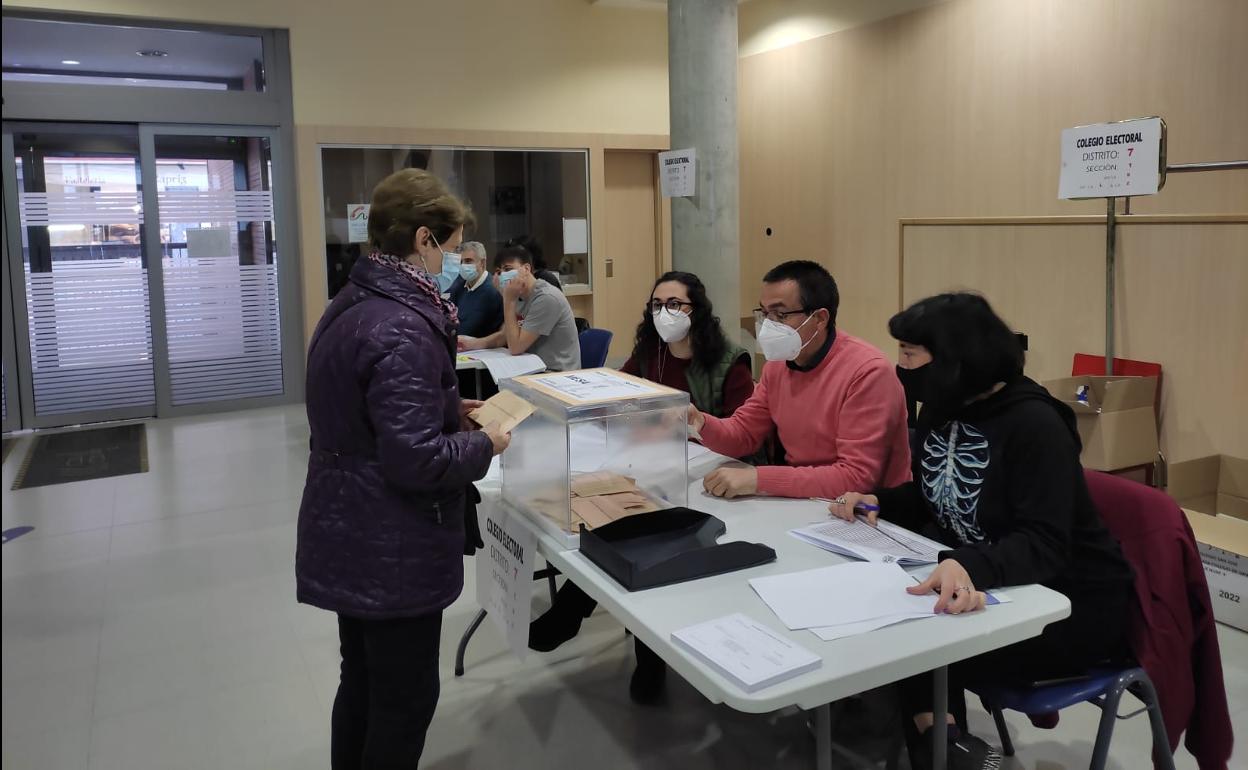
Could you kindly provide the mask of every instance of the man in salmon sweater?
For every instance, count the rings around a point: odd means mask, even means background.
[[[876,347],[835,328],[839,297],[835,281],[825,268],[813,261],[790,261],[773,268],[763,279],[759,308],[754,311],[759,345],[768,362],[752,395],[731,417],[720,419],[689,408],[689,426],[710,450],[732,457],[750,456],[761,448],[774,427],[785,450],[785,466],[722,467],[705,476],[704,487],[708,494],[728,498],[755,494],[797,498],[834,498],[855,489],[873,489],[902,483],[910,479],[910,457],[904,392],[892,364]]]

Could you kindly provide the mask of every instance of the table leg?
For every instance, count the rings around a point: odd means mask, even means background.
[[[933,727],[931,731],[933,743],[933,757],[932,766],[933,770],[945,770],[947,759],[948,730],[946,726],[948,709],[948,669],[945,665],[933,671],[934,690],[933,695]]]
[[[481,368],[474,368],[475,389],[474,398],[477,400],[481,400],[483,390],[482,385]]]
[[[486,617],[487,613],[485,609],[480,609],[468,628],[465,631],[459,643],[456,654],[454,670],[455,676],[463,676],[464,672],[464,659],[467,647],[470,640]]]
[[[816,747],[816,770],[831,770],[832,766],[831,712],[831,704],[824,704],[816,708],[815,717]]]

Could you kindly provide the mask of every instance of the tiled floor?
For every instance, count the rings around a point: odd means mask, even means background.
[[[23,438],[3,467],[3,528],[33,524],[35,531],[3,546],[3,767],[7,770],[128,770],[327,768],[328,725],[337,672],[336,628],[332,615],[295,604],[293,578],[294,523],[305,468],[307,427],[300,407],[154,422],[149,426],[150,473],[13,492],[8,487],[30,441]],[[804,714],[794,711],[755,717],[709,705],[687,685],[674,681],[665,708],[636,708],[626,696],[632,656],[620,626],[601,612],[590,619],[580,637],[554,654],[513,658],[488,622],[469,648],[467,677],[456,679],[449,671],[455,643],[476,610],[472,583],[444,618],[442,699],[429,736],[425,768],[682,768],[812,768],[813,743]],[[1065,711],[1059,729],[1042,733],[1014,716],[1009,721],[1021,754],[1007,767],[1046,770],[1086,767],[1099,712],[1089,705]],[[1223,659],[1237,728],[1248,726],[1248,635],[1222,628]],[[880,753],[857,720],[885,719],[859,709],[837,722],[842,766],[861,766]],[[1138,718],[1119,725],[1110,765],[1118,770],[1147,767],[1148,727]],[[972,726],[985,736],[993,735],[987,715],[975,713]],[[1179,767],[1196,767],[1182,751]]]

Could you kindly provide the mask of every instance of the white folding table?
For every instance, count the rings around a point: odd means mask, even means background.
[[[757,497],[729,501],[703,494],[701,477],[728,458],[712,455],[690,463],[689,507],[715,515],[728,527],[720,542],[739,540],[763,543],[777,551],[777,561],[759,567],[637,592],[628,592],[577,550],[569,550],[546,530],[523,515],[515,518],[535,533],[541,554],[632,632],[711,702],[722,703],[745,713],[765,713],[792,706],[816,712],[817,770],[832,768],[831,702],[929,671],[935,674],[935,705],[937,724],[943,723],[947,706],[947,665],[1039,635],[1045,626],[1070,615],[1070,601],[1063,595],[1038,585],[1010,588],[1011,601],[980,612],[905,623],[825,643],[808,630],[790,631],[747,584],[750,578],[842,563],[848,560],[789,536],[788,530],[827,517],[827,504],[815,501]],[[672,643],[672,631],[735,612],[743,613],[824,658],[821,668],[750,694]],[[500,491],[496,473],[478,484],[485,505],[499,504]],[[937,770],[944,769],[946,745],[942,731],[933,731]]]

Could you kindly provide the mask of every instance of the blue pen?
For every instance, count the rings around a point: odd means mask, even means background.
[[[878,513],[880,509],[878,505],[874,505],[862,502],[860,502],[855,506],[855,510],[858,510]],[[812,500],[819,501],[831,504],[838,501],[829,498],[813,497]]]

